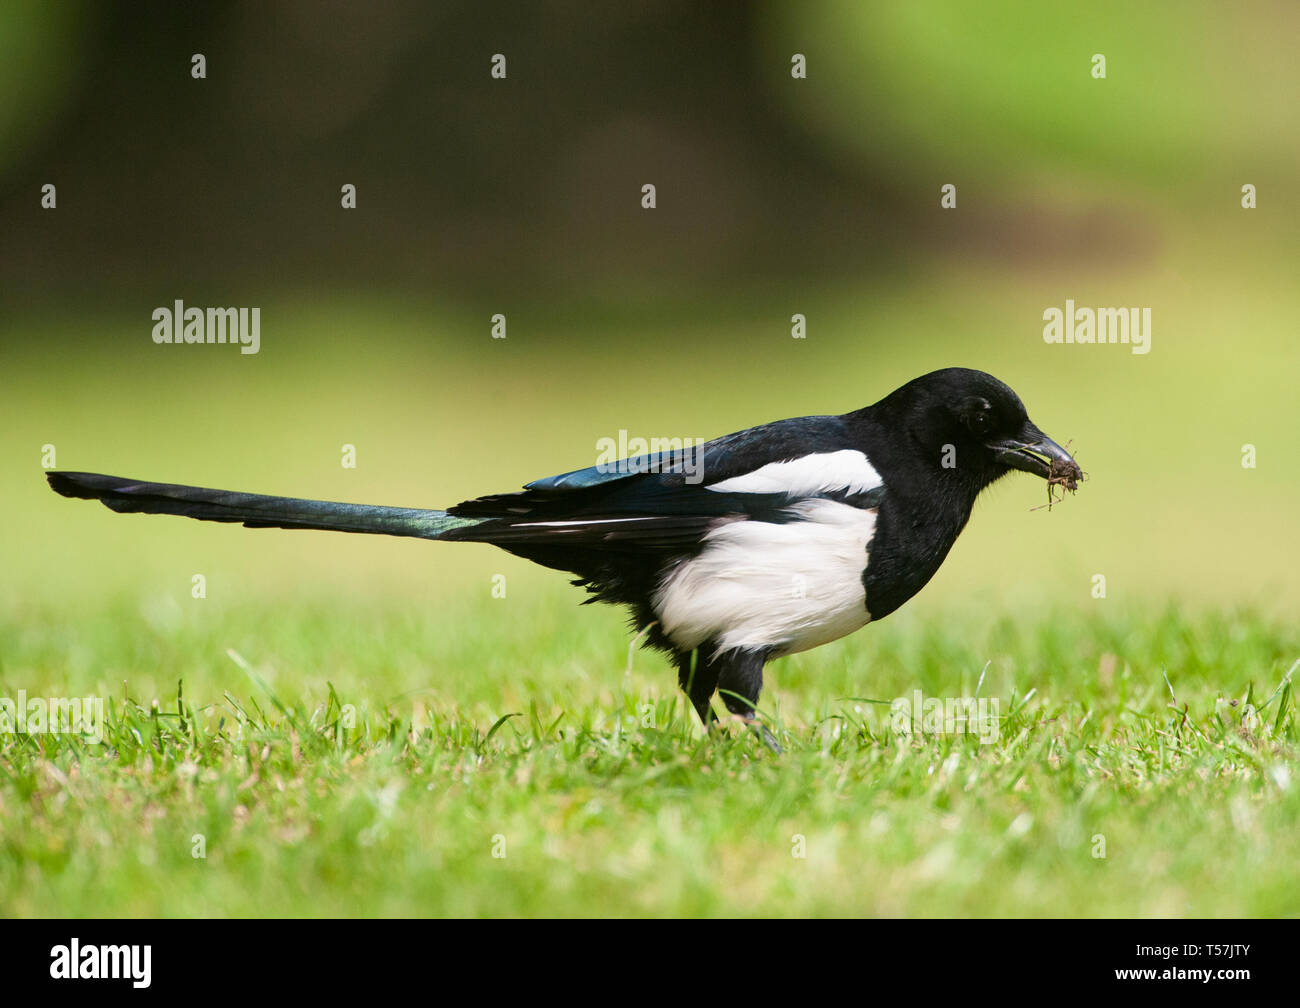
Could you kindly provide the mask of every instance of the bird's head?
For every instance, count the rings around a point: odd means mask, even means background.
[[[966,478],[978,490],[1016,468],[1073,491],[1084,475],[1070,454],[1042,431],[1030,420],[1022,401],[1011,388],[985,372],[961,368],[949,368],[927,374],[903,386],[880,404],[900,414],[914,449],[926,464]]]

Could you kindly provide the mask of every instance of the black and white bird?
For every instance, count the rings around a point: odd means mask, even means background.
[[[766,662],[839,639],[895,611],[931,580],[966,523],[979,492],[1014,468],[1073,489],[1083,474],[1069,454],[1034,425],[1016,393],[989,373],[951,367],[914,379],[873,405],[842,415],[787,419],[743,430],[682,451],[594,467],[534,481],[518,492],[476,498],[444,511],[347,504],[197,488],[76,472],[48,472],[50,486],[64,496],[99,500],[114,511],[171,514],[256,528],[317,529],[491,544],[550,568],[573,573],[594,600],[629,606],[634,629],[675,661],[680,684],[706,726],[715,718],[710,699],[719,691],[728,711],[748,721],[755,717]]]

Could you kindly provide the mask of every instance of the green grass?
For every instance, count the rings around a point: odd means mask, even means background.
[[[663,658],[638,651],[630,666],[617,612],[574,608],[575,595],[558,587],[526,600],[465,602],[431,611],[410,602],[257,599],[222,607],[117,599],[89,607],[15,606],[0,623],[0,695],[105,695],[106,739],[97,745],[66,735],[0,735],[0,913],[5,916],[192,915],[1293,915],[1300,912],[1300,791],[1294,687],[1285,684],[1300,652],[1294,629],[1252,613],[1046,609],[1014,620],[918,604],[846,641],[774,664],[762,702],[786,752],[777,758],[738,725],[706,738],[679,698]],[[895,735],[884,702],[901,695],[965,696],[1000,700],[999,738],[984,746],[972,735]],[[194,858],[195,834],[203,834],[206,858]]]

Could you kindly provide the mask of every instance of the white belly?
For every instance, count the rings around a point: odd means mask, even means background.
[[[701,553],[670,568],[653,597],[653,605],[662,628],[677,647],[687,651],[715,638],[721,648],[772,649],[775,656],[797,653],[837,639],[862,628],[869,620],[862,579],[877,512],[817,498],[795,504],[789,509],[801,519],[782,524],[745,520],[730,521],[708,532]]]

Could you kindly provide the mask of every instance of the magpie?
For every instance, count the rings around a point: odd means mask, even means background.
[[[979,492],[1014,468],[1074,491],[1083,474],[1070,454],[1032,423],[1019,397],[1006,384],[981,371],[949,367],[912,380],[871,406],[841,415],[810,416],[767,423],[690,447],[646,455],[537,480],[517,492],[484,496],[441,510],[359,505],[216,490],[76,472],[48,472],[48,482],[61,496],[99,500],[115,512],[169,514],[259,528],[315,529],[492,544],[536,563],[573,574],[593,600],[627,606],[633,630],[673,659],[680,685],[706,728],[716,720],[711,698],[719,692],[728,712],[753,725],[767,661],[832,642],[896,611],[934,576],[963,528]]]

